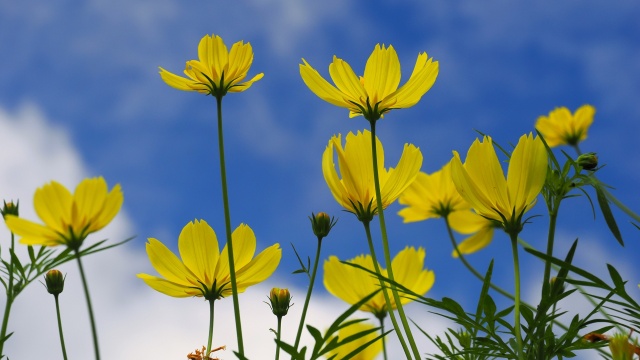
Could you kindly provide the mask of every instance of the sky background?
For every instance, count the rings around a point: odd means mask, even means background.
[[[258,237],[258,252],[277,241],[283,249],[283,260],[273,277],[240,296],[249,358],[271,358],[274,346],[269,328],[277,325],[264,301],[271,287],[291,287],[296,305],[285,319],[285,339],[293,340],[307,284],[306,276],[290,274],[299,267],[290,244],[304,257],[313,256],[316,244],[307,216],[323,210],[340,220],[323,244],[322,261],[332,254],[346,260],[367,251],[362,224],[336,204],[321,174],[321,156],[331,135],[368,128],[363,118],[348,119],[348,110],[329,105],[314,95],[301,80],[298,67],[303,57],[325,77],[334,54],[348,62],[359,75],[375,44],[392,44],[398,53],[405,82],[420,51],[440,62],[440,73],[433,87],[414,108],[393,111],[377,124],[388,166],[395,166],[405,142],[419,146],[424,156],[423,171],[431,173],[451,159],[453,149],[464,154],[480,130],[506,146],[532,130],[536,119],[561,105],[573,110],[586,103],[596,106],[595,121],[581,150],[597,152],[603,167],[597,177],[615,187],[614,194],[633,209],[640,210],[637,137],[640,133],[640,5],[635,1],[540,1],[533,4],[505,1],[344,1],[270,0],[184,2],[174,0],[0,1],[0,199],[20,199],[22,216],[36,220],[31,204],[34,190],[53,179],[73,189],[82,178],[102,175],[110,186],[120,182],[126,197],[123,210],[108,228],[90,237],[87,242],[108,238],[113,242],[135,235],[135,240],[122,247],[86,259],[104,359],[180,359],[206,342],[208,307],[201,299],[174,299],[155,292],[134,276],[140,272],[155,274],[143,250],[146,239],[153,236],[175,250],[179,232],[188,221],[204,218],[224,239],[224,222],[220,189],[214,98],[169,88],[158,76],[158,66],[180,74],[186,61],[197,57],[197,44],[204,34],[220,34],[228,46],[241,39],[252,44],[255,55],[249,77],[262,71],[266,75],[247,92],[226,96],[223,105],[232,227],[248,222]],[[594,218],[587,198],[568,199],[561,209],[556,243],[559,255],[567,250],[573,240],[580,238],[576,263],[604,276],[607,262],[615,264],[634,292],[640,273],[634,254],[640,250],[638,232],[619,211],[615,211],[627,246],[622,249],[609,233],[599,211]],[[435,271],[436,281],[429,297],[453,297],[472,310],[481,284],[449,255],[452,251],[442,220],[402,224],[396,203],[386,211],[393,256],[406,245],[427,247],[426,267]],[[5,348],[11,359],[30,359],[45,354],[52,359],[60,358],[53,299],[35,282],[17,300],[8,329],[15,332]],[[76,264],[66,265],[67,286],[61,298],[69,358],[86,358],[92,351],[88,321]],[[497,234],[489,248],[468,258],[478,269],[485,269],[492,258],[496,260],[496,283],[512,289],[510,245],[505,234]],[[326,292],[319,277],[308,322],[322,329],[349,306]],[[235,339],[230,298],[217,303],[214,344],[230,346],[221,358],[232,359]],[[522,254],[523,297],[535,303],[543,266],[537,260]],[[539,248],[545,246],[547,218],[542,200],[529,214],[538,215],[520,236]],[[408,305],[410,316],[435,335],[442,334],[447,323],[421,306]],[[434,351],[426,339],[417,334],[421,352]],[[0,239],[5,259],[9,233],[3,229]]]

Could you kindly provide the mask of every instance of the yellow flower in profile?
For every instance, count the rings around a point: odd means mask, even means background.
[[[248,81],[242,82],[246,77],[253,60],[253,51],[250,43],[236,42],[229,51],[221,38],[216,35],[205,35],[200,41],[198,48],[198,60],[187,60],[184,73],[188,78],[176,75],[160,67],[160,75],[167,84],[177,89],[187,91],[196,91],[204,94],[216,96],[223,96],[228,92],[241,92],[249,88],[254,82],[259,80],[263,77],[263,73],[258,74]]]
[[[430,175],[420,171],[415,180],[402,194],[399,199],[399,203],[408,206],[397,213],[403,218],[405,223],[421,221],[426,219],[443,217],[457,211],[463,211],[472,208],[460,195],[455,187],[451,177],[451,161],[438,170]]]
[[[65,245],[77,251],[87,236],[105,227],[118,214],[123,202],[123,196],[120,185],[116,184],[110,192],[103,177],[84,179],[76,188],[73,194],[60,183],[53,181],[36,190],[34,197],[34,207],[37,214],[45,224],[40,224],[12,215],[6,215],[6,224],[12,232],[21,237],[20,242],[27,245],[35,245],[50,246]]]
[[[377,202],[374,181],[371,136],[369,131],[365,130],[356,134],[351,133],[347,134],[344,149],[342,145],[341,135],[333,136],[329,142],[323,155],[322,164],[324,177],[336,201],[348,211],[353,213],[362,221],[370,221],[377,212]],[[422,155],[419,149],[411,144],[405,144],[403,152],[396,168],[384,169],[384,152],[381,142],[376,138],[378,169],[383,209],[392,204],[415,179],[422,164]],[[337,153],[340,176],[336,168],[334,162],[334,149]]]
[[[402,87],[398,88],[401,77],[401,71],[399,59],[393,47],[377,44],[369,58],[366,64],[363,76],[358,77],[347,62],[334,56],[333,61],[329,66],[329,73],[335,85],[330,85],[305,59],[300,66],[300,74],[306,85],[320,98],[334,105],[349,109],[351,117],[362,115],[369,121],[375,121],[382,117],[385,113],[393,109],[407,108],[415,105],[434,83],[438,74],[439,67],[438,62],[428,57],[426,53],[419,53],[413,71],[409,79]]]
[[[553,147],[566,144],[574,146],[587,138],[587,132],[594,119],[595,109],[592,105],[583,105],[572,115],[570,111],[565,107],[559,107],[550,112],[548,116],[540,116],[537,120],[535,127],[541,133],[549,147]]]
[[[457,211],[449,215],[448,220],[452,229],[461,234],[469,234],[471,235],[458,244],[458,249],[461,254],[466,255],[476,252],[486,247],[491,243],[496,225],[495,221],[487,219],[477,214],[470,209],[465,211]],[[459,257],[458,252],[454,249],[451,254],[455,258]]]
[[[361,269],[341,263],[337,256],[331,256],[324,264],[324,285],[328,292],[350,304],[355,304],[378,289],[380,289],[380,282],[375,276]],[[435,278],[434,272],[423,268],[426,254],[424,248],[407,247],[394,256],[392,264],[395,281],[417,294],[425,294],[433,285]],[[360,310],[371,312],[377,317],[383,317],[388,311],[383,293],[379,292],[361,307]],[[358,256],[346,262],[359,265],[375,273],[372,257],[368,254]],[[401,303],[405,304],[413,300],[408,296],[401,296]],[[388,277],[387,270],[381,268],[381,276]],[[395,300],[391,297],[391,304],[392,310],[396,308]]]
[[[178,244],[181,259],[172,253],[166,246],[156,239],[150,237],[145,247],[151,263],[162,278],[145,274],[137,274],[139,278],[143,279],[147,285],[160,292],[173,297],[190,297],[194,296],[203,297],[208,300],[214,300],[231,295],[229,260],[226,245],[220,253],[216,235],[212,228],[203,220],[187,223],[179,235]],[[256,238],[254,233],[248,225],[242,224],[232,233],[234,251],[236,275],[238,292],[244,292],[246,288],[261,282],[270,277],[279,264],[281,257],[281,249],[277,243],[267,248],[255,257],[256,243]]]
[[[355,350],[376,338],[380,333],[373,331],[368,334],[357,339],[340,346],[334,350],[330,351],[326,356],[326,358],[342,359]],[[340,329],[338,333],[338,341],[342,341],[351,336],[367,331],[375,329],[375,326],[364,322],[357,322]],[[350,359],[357,360],[373,360],[382,352],[383,348],[382,339],[378,339]]]
[[[545,182],[548,165],[548,157],[546,149],[540,138],[530,134],[521,136],[518,143],[512,153],[509,162],[507,177],[505,177],[490,137],[485,136],[482,143],[477,138],[468,151],[464,166],[457,151],[453,151],[454,155],[452,161],[452,175],[453,181],[459,193],[474,209],[479,215],[502,223],[508,234],[521,231],[523,214],[533,206]]]

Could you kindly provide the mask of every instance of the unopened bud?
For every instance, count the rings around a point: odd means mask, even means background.
[[[552,289],[555,287],[557,280],[558,282],[557,277],[555,277],[555,276],[551,278],[549,282]],[[561,288],[559,292],[561,294],[565,292],[566,288],[565,284],[563,283]]]
[[[290,303],[292,298],[288,289],[273,288],[270,292],[269,299],[271,308],[274,315],[281,317],[287,315],[289,309],[293,304]]]
[[[577,160],[577,164],[581,166],[583,169],[587,170],[591,170],[595,169],[598,165],[598,158],[595,152],[590,152],[580,155]]]
[[[15,204],[11,201],[8,202],[4,201],[4,205],[0,211],[3,217],[3,218],[7,215],[13,215],[18,216],[19,211],[18,210],[19,205],[17,201]]]
[[[50,294],[56,295],[60,294],[63,290],[64,286],[65,276],[58,270],[51,270],[45,274],[45,286]]]
[[[609,346],[613,360],[633,360],[634,356],[634,352],[635,346],[629,343],[629,336],[624,334],[617,334],[609,339]]]
[[[319,238],[323,238],[327,236],[332,228],[336,223],[338,221],[334,218],[323,212],[319,212],[318,214],[312,214],[309,218],[311,222],[313,231],[315,235]]]

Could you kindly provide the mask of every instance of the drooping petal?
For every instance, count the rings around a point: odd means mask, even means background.
[[[31,245],[54,246],[64,244],[64,239],[53,229],[13,215],[6,215],[5,221],[10,231],[21,237],[19,242],[26,245]]]
[[[435,280],[434,272],[424,269],[424,260],[426,253],[422,247],[417,249],[407,246],[396,255],[392,261],[393,272],[395,281],[417,294],[423,295],[432,287]],[[409,295],[401,295],[401,303],[405,304],[413,300]]]
[[[179,298],[196,296],[200,293],[198,290],[191,287],[188,287],[181,284],[177,284],[167,280],[146,274],[137,274],[137,277],[142,279],[145,283],[155,290],[172,297],[177,297]]]
[[[484,248],[490,244],[492,240],[494,232],[494,226],[486,226],[481,228],[474,234],[462,241],[458,246],[458,250],[464,255],[470,254],[478,251]],[[452,252],[452,256],[457,259],[459,256],[458,252],[454,249]]]
[[[351,108],[353,105],[347,102],[343,93],[324,79],[316,70],[307,63],[305,59],[302,59],[303,63],[299,65],[301,78],[302,77],[303,81],[312,92],[322,99],[332,104],[340,107]]]
[[[160,75],[163,81],[170,86],[179,90],[188,91],[192,91],[197,83],[190,79],[188,79],[170,72],[160,67]],[[205,90],[207,88],[202,86]]]

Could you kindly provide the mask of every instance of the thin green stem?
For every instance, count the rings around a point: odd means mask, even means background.
[[[384,285],[384,281],[379,277],[378,278],[382,291],[385,300],[386,308],[387,312],[388,312],[396,333],[407,358],[407,359],[411,359],[411,355],[410,351],[402,334],[401,330],[393,312],[393,309],[391,305],[391,300],[387,291],[388,288]],[[364,226],[370,251],[372,258],[375,271],[378,276],[382,276],[382,275],[375,251],[372,238],[370,229],[370,225],[368,221],[362,221]]]
[[[59,307],[59,303],[58,294],[54,294],[56,310],[58,325],[59,335],[61,346],[63,356],[64,360],[67,360],[67,356],[62,327],[60,311]]]
[[[9,279],[6,293],[7,295],[7,299],[5,305],[4,313],[3,317],[2,328],[0,332],[0,359],[4,355],[3,351],[6,340],[6,334],[8,326],[9,317],[11,309],[14,299],[13,289],[14,273],[14,262],[13,258],[14,250],[15,235],[11,232],[11,241],[9,266],[8,270],[9,274]]]
[[[377,156],[377,152],[375,128],[376,121],[370,121],[371,129],[372,156],[373,166],[373,172],[376,195],[377,209],[380,225],[383,248],[385,258],[385,262],[387,265],[388,276],[390,280],[395,281],[392,266],[385,221],[379,180]],[[400,299],[398,292],[394,284],[390,282],[390,286],[404,330],[416,360],[421,358],[414,339],[413,338],[409,324],[402,305]]]
[[[549,215],[550,216],[549,225],[547,247],[546,255],[549,257],[553,257],[553,251],[555,234],[558,212],[558,210],[560,203],[556,202],[555,206],[550,210]],[[544,290],[549,288],[551,265],[551,260],[545,261],[545,265],[543,281],[542,289],[543,289],[542,299],[543,299],[549,295],[544,293]]]
[[[312,292],[317,272],[321,249],[322,238],[318,236],[318,242],[314,264],[310,280],[309,288],[308,289],[305,300],[300,321],[298,328],[295,342],[294,347],[297,351],[301,338],[302,330],[303,329],[307,311],[309,305]]]
[[[209,305],[210,315],[208,340],[207,345],[207,349],[205,355],[207,360],[209,355],[212,350],[212,341],[214,325],[214,305],[215,299],[209,299]]]
[[[222,191],[225,220],[225,226],[227,245],[229,260],[230,276],[234,309],[238,347],[238,351],[240,355],[244,356],[244,349],[242,335],[242,329],[238,296],[233,247],[231,225],[226,174],[223,133],[222,116],[222,96],[216,96],[218,127],[218,137],[220,164],[220,168]]]
[[[278,322],[277,328],[277,332],[276,337],[277,337],[276,348],[276,353],[275,360],[279,360],[280,347],[281,331],[282,316],[277,316]],[[296,348],[297,350],[297,345]]]
[[[467,261],[465,256],[460,252],[447,216],[443,217],[444,218],[447,230],[449,237],[454,249],[457,253],[459,258],[467,269],[474,275],[484,283],[485,277],[478,271]],[[504,296],[513,300],[513,295],[505,290],[494,284],[490,282],[489,286],[496,291]]]
[[[78,264],[82,282],[85,296],[87,304],[90,321],[91,325],[92,335],[94,345],[94,349],[96,360],[100,360],[100,356],[98,343],[97,330],[94,317],[91,301],[85,274],[81,260],[81,257],[77,248],[74,248],[75,257],[76,257]]]
[[[382,342],[383,350],[383,354],[384,360],[387,360],[387,355],[386,340],[386,336],[383,336],[381,340]],[[384,325],[384,316],[378,316],[379,321],[381,330],[380,331],[381,334],[384,334],[385,330]]]
[[[520,281],[520,274],[518,252],[517,233],[510,234],[511,240],[514,265],[515,298],[514,301],[514,327],[516,340],[517,350],[518,359],[522,360],[524,359],[522,346],[522,342],[520,320],[520,300],[521,296]]]

